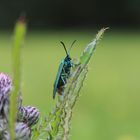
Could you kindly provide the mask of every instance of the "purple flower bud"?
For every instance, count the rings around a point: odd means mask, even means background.
[[[29,106],[25,107],[20,107],[18,114],[18,118],[17,116],[18,120],[18,121],[22,122],[26,122],[24,123],[28,124],[28,126],[31,126],[37,123],[39,119],[39,112],[37,108]]]
[[[8,130],[7,127],[7,120],[4,118],[6,117],[0,116],[0,139],[5,140],[10,140],[10,138],[9,134],[7,130]]]
[[[9,99],[7,99],[4,101],[3,107],[2,111],[3,110],[1,114],[2,116],[3,114],[3,118],[4,116],[8,123],[9,115]]]
[[[2,137],[1,135],[2,139],[3,140],[10,140],[10,136],[8,131],[6,130],[5,129],[2,133]]]
[[[4,117],[0,116],[0,132],[1,132],[6,129],[7,129],[7,121]]]
[[[23,107],[21,106],[19,109],[17,116],[17,121],[20,122],[26,122],[26,119],[25,119],[27,115],[27,110]]]
[[[17,122],[19,123],[16,123],[15,134],[16,132],[16,140],[29,140],[31,136],[31,130],[27,125],[27,124],[21,122]]]
[[[0,112],[1,112],[4,102],[4,94],[2,93],[0,93]]]
[[[1,116],[5,117],[6,120],[8,120],[9,104],[9,91],[11,90],[12,86],[12,82],[11,78],[7,75],[3,73],[0,73],[0,115],[3,115]]]
[[[11,78],[7,75],[3,73],[0,73],[0,94],[4,94],[6,98],[7,96],[7,95],[11,89],[12,87],[12,83]]]

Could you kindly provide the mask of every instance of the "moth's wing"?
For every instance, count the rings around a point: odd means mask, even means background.
[[[61,73],[64,65],[64,60],[62,60],[59,66],[59,67],[56,78],[54,85],[53,94],[53,99],[54,99],[57,91],[57,87]]]

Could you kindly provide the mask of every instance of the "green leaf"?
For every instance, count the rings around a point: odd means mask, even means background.
[[[23,44],[24,39],[26,30],[26,25],[24,21],[22,20],[24,19],[21,19],[17,21],[14,32],[14,38],[12,52],[13,69],[13,88],[10,98],[10,117],[9,117],[10,132],[11,140],[14,140],[15,138],[15,131],[14,133],[15,127],[15,123],[17,115],[18,105],[18,96],[20,92],[21,88],[20,85],[21,87],[21,48]]]

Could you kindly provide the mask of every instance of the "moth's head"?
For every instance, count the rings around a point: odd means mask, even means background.
[[[65,61],[71,61],[71,58],[69,54],[67,54],[66,58],[65,56]]]

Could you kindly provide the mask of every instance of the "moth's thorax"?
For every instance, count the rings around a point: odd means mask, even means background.
[[[67,55],[64,60],[64,66],[68,68],[72,67],[71,59],[69,55]]]
[[[67,55],[64,60],[67,61],[71,61],[71,57],[68,55]]]

